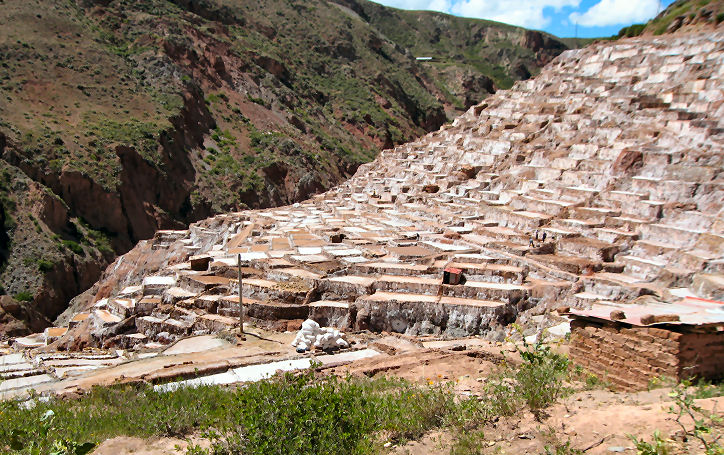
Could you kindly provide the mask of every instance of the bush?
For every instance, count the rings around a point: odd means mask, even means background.
[[[679,426],[684,437],[683,441],[691,440],[698,444],[705,450],[701,453],[708,455],[724,455],[724,446],[721,442],[724,438],[722,431],[724,420],[716,410],[709,411],[696,404],[695,399],[720,395],[722,391],[721,386],[714,386],[707,382],[699,381],[694,388],[688,379],[675,386],[669,395],[674,404],[670,406],[668,412],[675,416],[674,422]],[[672,452],[673,441],[662,438],[658,430],[653,432],[652,442],[648,442],[642,439],[638,439],[632,435],[628,435],[636,447],[639,454],[646,455],[667,455]]]
[[[514,374],[516,382],[516,390],[527,404],[531,410],[536,411],[556,402],[561,397],[571,392],[564,384],[569,376],[568,371],[569,361],[566,356],[552,352],[549,345],[544,344],[544,336],[539,336],[535,344],[531,345],[523,339],[523,348],[516,347],[523,361],[520,367]]]
[[[505,362],[505,368],[498,377],[491,378],[486,390],[493,413],[500,415],[514,415],[523,404],[527,405],[534,413],[554,403],[560,398],[572,392],[565,382],[569,379],[569,361],[567,357],[553,352],[550,346],[545,344],[544,336],[540,335],[535,344],[530,344],[523,338],[522,347],[516,345],[516,350],[520,354],[522,361],[519,367],[515,368],[511,367],[509,362]]]
[[[62,245],[68,249],[70,249],[73,253],[81,255],[85,253],[81,245],[74,241],[70,240],[62,240]]]
[[[47,272],[53,269],[54,265],[55,265],[54,262],[44,259],[41,258],[36,261],[38,269],[42,272]]]
[[[618,33],[618,38],[627,37],[632,37],[639,36],[643,32],[646,27],[646,24],[634,24],[627,27],[622,28]]]
[[[670,452],[670,448],[668,442],[661,437],[659,431],[654,431],[652,442],[649,443],[642,439],[638,440],[635,436],[629,435],[630,438],[637,450],[637,454],[644,455],[668,455]]]
[[[27,291],[23,291],[18,293],[13,296],[14,299],[20,302],[29,302],[33,300],[34,298],[33,294]]]

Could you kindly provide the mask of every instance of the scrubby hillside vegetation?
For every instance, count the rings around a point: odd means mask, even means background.
[[[677,0],[649,22],[644,24],[635,24],[621,29],[617,37],[631,37],[646,34],[660,35],[666,33],[673,33],[682,29],[689,30],[705,27],[715,27],[724,22],[724,1],[720,0]]]

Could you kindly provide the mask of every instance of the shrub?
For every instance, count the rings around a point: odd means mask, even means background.
[[[669,443],[661,437],[659,431],[654,431],[652,442],[649,443],[642,439],[637,439],[634,435],[629,435],[629,437],[633,443],[639,455],[668,455],[670,452]]]
[[[55,413],[51,410],[47,410],[43,416],[38,419],[36,424],[29,430],[21,430],[15,429],[11,431],[8,444],[11,450],[18,451],[26,451],[32,453],[42,453],[43,448],[49,448],[51,455],[85,455],[91,452],[96,445],[90,442],[82,443],[63,438],[57,438],[50,440],[51,431],[54,430],[53,424]]]
[[[41,258],[36,261],[38,269],[42,272],[47,272],[53,269],[54,265],[56,265],[52,261],[44,259]]]
[[[532,411],[536,411],[556,402],[560,398],[571,392],[570,388],[566,387],[565,382],[569,377],[569,361],[566,356],[553,352],[550,345],[545,344],[545,337],[542,333],[534,344],[529,344],[523,336],[522,347],[516,345],[516,349],[522,358],[522,363],[518,369],[509,373],[514,381],[514,391],[522,398]],[[516,328],[520,333],[520,328]]]
[[[627,37],[632,37],[639,36],[643,31],[646,27],[646,24],[641,23],[639,24],[634,24],[630,26],[622,28],[618,33],[618,38]]]
[[[70,250],[74,253],[81,255],[85,253],[81,245],[74,241],[70,240],[62,240],[62,242],[63,246]]]
[[[724,447],[721,443],[724,436],[721,430],[724,425],[724,418],[714,410],[709,411],[696,404],[695,399],[719,395],[722,389],[700,380],[694,388],[690,381],[686,380],[675,386],[669,394],[674,403],[667,411],[675,416],[674,422],[680,427],[686,441],[687,439],[698,442],[706,455],[724,455]],[[663,439],[658,430],[653,433],[652,443],[639,439],[632,435],[628,435],[636,447],[639,454],[646,455],[668,455],[672,450],[673,441]]]
[[[33,294],[27,291],[23,291],[13,295],[14,299],[20,302],[29,302],[33,300],[34,298]]]

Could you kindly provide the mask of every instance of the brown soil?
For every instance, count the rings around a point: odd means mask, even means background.
[[[502,418],[482,428],[484,436],[482,453],[531,454],[545,453],[545,447],[570,442],[571,448],[583,450],[587,454],[609,454],[622,448],[624,453],[636,453],[628,434],[651,441],[653,432],[658,429],[664,438],[675,437],[679,429],[668,409],[671,404],[667,387],[651,391],[628,393],[598,389],[579,391],[550,408],[537,418],[531,412],[521,412],[517,416]],[[369,345],[389,355],[324,370],[325,374],[374,376],[383,375],[407,379],[419,383],[454,382],[454,389],[462,396],[475,395],[480,393],[487,377],[502,359],[501,351],[512,362],[518,361],[510,346],[474,339],[451,342],[428,343],[442,348],[423,348],[416,342],[395,336],[386,336]],[[120,437],[105,442],[96,450],[95,454],[174,454],[176,445],[185,449],[186,442],[176,439],[156,439],[148,440]],[[399,446],[391,445],[390,452],[397,455],[448,454],[458,435],[451,430],[433,430],[419,440],[409,442]],[[697,441],[682,442],[673,442],[675,454],[704,453]],[[697,404],[708,410],[715,410],[724,408],[724,397],[697,400]],[[692,422],[684,421],[688,428]]]

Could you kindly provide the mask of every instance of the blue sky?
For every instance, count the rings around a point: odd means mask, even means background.
[[[623,27],[636,23],[646,22],[675,0],[374,0],[380,3],[398,8],[420,10],[433,10],[461,16],[488,19],[533,29],[543,30],[561,37],[573,37],[577,29],[578,37],[598,37],[614,35]]]

